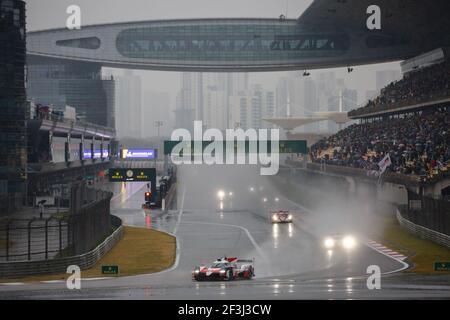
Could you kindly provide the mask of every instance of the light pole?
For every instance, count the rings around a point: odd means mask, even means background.
[[[155,125],[157,129],[157,136],[159,140],[160,134],[160,128],[164,125],[163,121],[159,120],[156,120],[155,123]]]
[[[160,133],[160,128],[163,127],[164,123],[164,122],[160,120],[156,120],[155,123],[155,125],[157,129],[157,139],[158,143],[157,144],[158,148],[157,151],[159,155],[159,153],[161,148]],[[155,156],[155,158],[155,170],[156,168],[156,162],[157,160]]]

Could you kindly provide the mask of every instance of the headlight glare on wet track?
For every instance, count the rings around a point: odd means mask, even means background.
[[[352,236],[345,236],[342,240],[342,246],[346,249],[353,249],[356,245],[356,241],[354,237]]]
[[[334,248],[335,244],[335,243],[334,239],[330,238],[325,238],[324,243],[325,248],[330,249]]]

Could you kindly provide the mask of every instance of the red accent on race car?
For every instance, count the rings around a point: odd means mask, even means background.
[[[239,260],[235,257],[230,257],[232,258],[227,258],[227,261],[231,263],[236,261]]]
[[[215,273],[220,272],[221,269],[219,268],[209,268],[205,267],[205,268],[200,269],[200,272],[204,273],[209,272]]]

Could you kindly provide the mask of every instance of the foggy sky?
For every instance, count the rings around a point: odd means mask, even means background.
[[[288,18],[298,18],[313,0],[125,0],[27,0],[27,31],[64,27],[67,18],[66,9],[69,5],[75,4],[80,6],[82,15],[82,24],[86,25],[116,22],[180,18],[233,17],[266,17],[275,18],[282,14],[287,14]],[[346,68],[333,69],[337,78],[343,78],[348,88],[358,89],[358,103],[364,102],[366,91],[375,89],[375,74],[376,70],[399,69],[399,63],[391,63],[356,67],[352,74],[347,74]],[[142,77],[143,90],[153,90],[170,93],[171,99],[171,110],[174,106],[176,93],[179,89],[179,72],[142,71],[134,72]],[[259,83],[270,90],[274,90],[279,77],[287,75],[287,72],[274,72],[270,73],[255,73],[250,76],[250,83]],[[315,70],[311,71],[313,77],[317,74],[328,70]],[[111,72],[121,74],[121,70],[114,70]]]

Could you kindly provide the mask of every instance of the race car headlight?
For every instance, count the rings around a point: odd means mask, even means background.
[[[198,269],[197,269],[193,272],[196,274],[197,274],[201,271]]]
[[[221,190],[217,192],[217,195],[220,200],[223,200],[225,196],[225,192],[222,190]]]
[[[279,218],[275,215],[273,215],[272,218],[273,221],[277,221],[278,219]]]
[[[288,220],[292,220],[292,215],[290,213],[288,216]]]
[[[330,238],[326,238],[324,241],[324,244],[325,248],[330,249],[331,249],[335,246],[335,242],[334,239]]]
[[[220,274],[225,274],[226,270],[220,270]]]
[[[347,249],[351,249],[355,247],[356,243],[356,241],[354,237],[350,236],[345,236],[342,240],[342,246]]]

